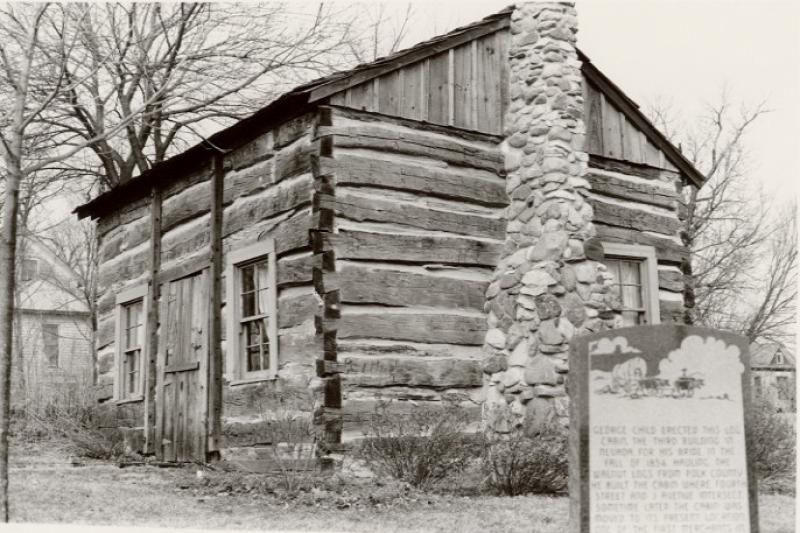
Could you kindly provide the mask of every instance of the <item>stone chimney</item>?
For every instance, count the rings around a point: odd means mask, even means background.
[[[569,342],[574,336],[603,329],[614,316],[608,312],[605,266],[595,261],[603,256],[594,239],[593,211],[587,200],[589,184],[585,177],[589,156],[584,150],[584,132],[581,64],[576,53],[577,16],[573,3],[519,3],[511,15],[509,58],[509,105],[505,119],[504,143],[509,200],[506,240],[502,256],[487,291],[488,330],[486,337],[484,424],[489,431],[503,434],[519,428],[534,433],[544,424],[556,421],[568,424],[568,401],[565,388]]]

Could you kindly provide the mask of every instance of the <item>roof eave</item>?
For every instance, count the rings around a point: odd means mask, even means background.
[[[610,97],[615,105],[661,150],[672,164],[698,188],[702,187],[706,178],[672,143],[641,111],[638,105],[592,63],[590,59],[578,48],[578,55],[582,65],[582,70],[587,79],[596,85],[606,96]]]
[[[251,139],[260,132],[267,131],[277,125],[311,110],[314,106],[308,104],[308,92],[289,92],[247,117],[205,139],[188,149],[158,164],[129,181],[106,192],[73,210],[80,219],[90,216],[95,219],[103,215],[113,206],[122,201],[127,201],[141,197],[157,184],[161,185],[185,175],[187,171],[200,167],[213,155],[226,153],[240,146]]]

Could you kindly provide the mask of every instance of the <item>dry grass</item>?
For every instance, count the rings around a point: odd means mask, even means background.
[[[567,526],[568,499],[564,497],[526,496],[510,497],[469,497],[446,495],[422,495],[394,504],[386,500],[372,505],[359,505],[338,509],[316,506],[311,497],[287,506],[286,499],[248,494],[233,495],[200,489],[193,470],[144,467],[121,468],[98,462],[85,462],[84,466],[72,467],[61,452],[30,447],[14,450],[12,457],[11,488],[11,518],[17,522],[46,522],[234,529],[271,529],[363,532],[386,531],[483,533],[487,531],[510,532],[563,533]],[[790,533],[794,531],[794,498],[783,495],[762,495],[761,500],[762,533]]]

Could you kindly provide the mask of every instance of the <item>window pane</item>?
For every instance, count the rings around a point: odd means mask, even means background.
[[[135,350],[125,354],[125,367],[124,369],[126,378],[124,396],[128,397],[135,395],[138,391],[139,360],[140,354],[140,350]]]
[[[267,260],[264,260],[254,265],[257,270],[257,287],[260,289],[264,289],[269,286],[268,281],[268,264]]]
[[[623,284],[634,284],[638,285],[641,284],[639,262],[635,261],[619,261],[620,267],[620,275],[619,282]]]
[[[633,285],[624,285],[622,288],[622,304],[624,309],[638,309],[642,307],[642,301],[641,286]]]
[[[644,323],[644,318],[643,313],[635,311],[622,311],[622,319],[623,327],[640,325]]]
[[[260,346],[256,345],[247,348],[247,371],[250,372],[262,370],[261,361]]]
[[[267,333],[267,327],[268,323],[266,319],[254,319],[254,317],[263,317],[269,313],[268,303],[273,295],[269,283],[271,275],[268,254],[260,258],[238,267],[239,275],[236,291],[239,299],[240,307],[237,311],[237,319],[240,325],[238,355],[238,367],[243,374],[253,372],[263,371],[269,369],[269,355],[270,345]]]
[[[268,304],[267,306],[268,298],[268,289],[260,289],[257,294],[257,313],[260,315],[264,315],[268,314]]]
[[[255,320],[249,323],[250,328],[250,335],[247,344],[254,345],[263,343],[264,329],[260,320]]]
[[[136,348],[139,344],[139,337],[138,333],[139,327],[134,327],[126,330],[126,337],[125,348],[128,349]]]
[[[607,268],[608,272],[614,279],[610,281],[609,290],[611,295],[615,297],[615,301],[612,305],[613,310],[621,307],[622,303],[622,298],[621,287],[619,284],[619,260],[607,259],[604,262]]]
[[[135,327],[141,323],[140,316],[142,304],[141,301],[137,301],[128,305],[129,314],[128,327]]]
[[[43,345],[45,358],[49,366],[58,366],[59,350],[59,333],[57,324],[43,324]]]
[[[245,317],[254,316],[256,313],[256,293],[250,292],[251,293],[242,294],[241,299],[241,314],[243,318]]]
[[[23,259],[21,266],[21,281],[29,281],[33,280],[36,276],[37,270],[37,261],[33,259]]]
[[[645,323],[643,310],[644,306],[644,295],[642,282],[641,269],[642,262],[637,260],[621,259],[605,259],[605,263],[609,272],[614,278],[610,287],[611,293],[617,297],[619,306],[623,311],[623,322],[625,326]]]
[[[250,321],[243,323],[241,337],[242,349],[246,363],[246,371],[251,372],[269,369],[269,351],[270,345],[268,337],[268,319]]]
[[[141,313],[142,309],[142,301],[137,301],[124,306],[124,325],[125,335],[124,342],[126,350],[140,346],[141,342],[140,338],[142,319]]]
[[[241,293],[251,292],[255,290],[254,267],[253,265],[249,265],[241,268]]]

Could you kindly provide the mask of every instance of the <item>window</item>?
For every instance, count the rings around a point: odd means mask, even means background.
[[[58,367],[59,359],[59,326],[56,324],[43,324],[42,328],[43,340],[43,350],[45,359],[49,367]]]
[[[754,376],[753,381],[754,379],[754,391],[755,395],[757,398],[762,396],[762,384],[761,377],[759,376]]]
[[[277,342],[275,262],[274,241],[269,240],[229,253],[227,273],[227,333],[228,353],[233,363],[234,381],[249,381],[273,378],[277,372],[278,351]]]
[[[777,376],[776,379],[778,400],[789,400],[791,395],[791,391],[789,387],[789,380],[787,376]]]
[[[37,274],[37,270],[38,264],[37,260],[33,259],[23,259],[21,263],[21,268],[20,277],[21,281],[25,282],[34,280]]]
[[[604,262],[609,272],[613,277],[612,288],[618,299],[623,327],[647,324],[656,324],[660,322],[658,297],[658,285],[657,264],[654,248],[649,246],[629,245],[614,243],[603,243],[605,254]]]
[[[144,357],[146,312],[145,297],[147,293],[147,286],[142,286],[125,291],[117,296],[117,331],[116,344],[117,378],[115,382],[116,398],[121,401],[130,400],[139,400],[143,398],[144,369]]]

